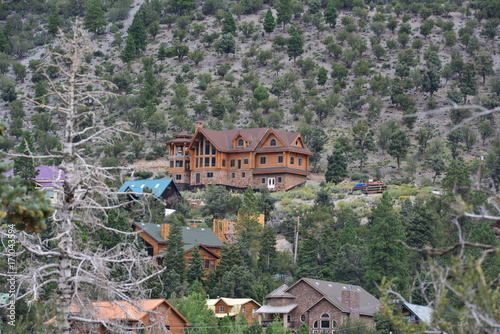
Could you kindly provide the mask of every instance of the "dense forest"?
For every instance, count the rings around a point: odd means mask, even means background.
[[[11,164],[20,180],[0,179],[4,228],[14,223],[18,229],[18,283],[16,333],[58,331],[43,324],[57,313],[69,314],[69,305],[74,296],[87,300],[123,299],[127,297],[168,298],[193,323],[192,333],[262,333],[259,327],[216,320],[205,307],[205,296],[248,297],[262,303],[265,295],[282,284],[308,277],[359,285],[383,300],[386,309],[373,329],[347,323],[344,333],[423,332],[421,327],[410,328],[392,313],[395,298],[435,308],[432,330],[450,333],[498,333],[500,290],[500,243],[491,224],[499,220],[500,140],[496,127],[500,105],[500,1],[470,1],[256,0],[224,1],[163,0],[145,1],[64,0],[58,1],[26,0],[0,3],[0,16],[0,147]],[[196,193],[186,192],[177,214],[169,217],[173,227],[161,274],[146,256],[140,238],[129,231],[132,221],[162,222],[163,207],[151,198],[132,208],[121,205],[122,199],[107,195],[127,177],[146,178],[166,176],[165,143],[181,130],[192,132],[198,119],[208,128],[269,127],[301,132],[311,152],[311,177],[305,186],[283,193],[270,193],[266,188],[235,193],[214,185]],[[210,277],[204,277],[199,253],[185,267],[179,230],[190,219],[201,219],[210,228],[213,218],[234,219],[239,213],[248,218],[239,228],[237,242],[224,246],[220,264]],[[67,172],[63,203],[53,212],[32,188],[34,165],[60,165]],[[370,179],[384,180],[390,187],[381,196],[350,191],[353,183]],[[295,259],[292,253],[276,251],[276,234],[299,246]],[[153,173],[140,166],[152,160],[164,167]],[[252,219],[259,212],[267,215],[264,229]],[[190,209],[188,200],[203,200],[203,208]],[[68,321],[57,323],[59,332],[69,332]],[[79,24],[89,33],[88,40],[77,33]],[[267,332],[286,333],[277,323]],[[10,331],[5,314],[0,329]],[[2,231],[3,242],[13,232]]]

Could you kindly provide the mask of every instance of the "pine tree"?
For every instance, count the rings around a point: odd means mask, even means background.
[[[335,149],[332,154],[328,156],[327,160],[328,160],[327,170],[325,176],[326,182],[333,182],[335,185],[341,182],[348,176],[347,165],[347,161],[345,156],[339,149]]]
[[[56,35],[61,25],[61,19],[59,15],[57,5],[56,7],[55,2],[51,7],[49,15],[47,17],[47,25],[48,33],[52,35]]]
[[[317,81],[319,85],[324,86],[328,78],[328,69],[327,71],[324,67],[320,67],[318,70],[317,75]]]
[[[105,13],[102,7],[101,0],[90,0],[88,4],[87,11],[84,21],[84,27],[91,32],[97,35],[102,34],[107,24],[105,17]]]
[[[136,53],[137,55],[141,51],[145,51],[147,44],[147,31],[143,20],[139,10],[134,16],[132,23],[127,31],[128,34],[131,38],[135,47]],[[128,36],[127,41],[128,43]]]
[[[277,19],[277,24],[283,24],[283,30],[288,22],[289,23],[290,23],[292,16],[292,4],[291,0],[279,0],[277,4],[276,3]]]
[[[318,248],[319,242],[318,238],[312,230],[302,232],[303,239],[298,248],[297,265],[295,275],[297,277],[302,277],[317,278],[321,268],[319,268],[318,263]]]
[[[477,95],[476,69],[474,63],[469,62],[464,65],[461,75],[459,79],[459,84],[460,90],[464,96],[464,103],[467,103],[467,96],[472,95]]]
[[[288,39],[287,48],[287,53],[291,60],[293,58],[295,65],[296,59],[296,58],[302,54],[304,52],[303,47],[303,40],[301,36],[299,35],[297,31],[293,31],[292,36]]]
[[[377,286],[381,283],[383,278],[393,279],[398,292],[404,292],[408,281],[407,258],[407,252],[403,243],[406,239],[403,227],[398,215],[394,210],[390,196],[388,192],[384,192],[380,202],[374,210],[371,219],[371,224],[369,232],[370,236],[368,243],[368,251],[365,257],[364,262],[367,267],[365,278],[365,282],[367,290],[374,294],[378,294]]]
[[[130,34],[126,40],[126,44],[120,56],[120,57],[124,62],[128,62],[136,58],[137,53],[137,49],[133,38]]]
[[[184,251],[183,247],[184,245],[183,241],[182,228],[183,224],[181,219],[174,219],[170,224],[170,233],[168,238],[168,242],[164,257],[163,263],[166,268],[166,272],[173,270],[178,276],[181,282],[184,281],[185,273],[185,266]],[[169,284],[168,281],[164,283]]]
[[[276,232],[274,228],[270,225],[266,225],[262,232],[262,236],[260,242],[260,246],[258,264],[261,273],[274,273],[275,262],[277,257],[276,244]]]
[[[270,215],[273,210],[274,210],[275,206],[275,199],[272,197],[270,192],[267,186],[263,185],[260,189],[260,196],[258,197],[258,201],[259,211],[264,214],[266,222],[270,219]]]
[[[259,246],[258,241],[261,235],[262,227],[258,222],[259,212],[259,205],[257,197],[255,195],[253,188],[248,187],[243,196],[243,204],[238,213],[239,219],[238,223],[236,226],[238,240],[242,239],[248,242],[248,247],[251,253],[252,254],[256,254]],[[244,232],[246,237],[242,237]]]
[[[223,24],[222,30],[222,34],[231,34],[235,36],[236,36],[237,27],[234,19],[231,13],[229,12],[227,12],[224,19]]]
[[[353,145],[356,150],[355,155],[360,161],[359,169],[362,169],[364,160],[367,158],[367,151],[373,151],[376,149],[374,139],[374,134],[373,130],[369,128],[367,120],[359,121],[352,127],[353,141]]]
[[[266,14],[263,25],[264,31],[269,34],[273,32],[276,26],[276,22],[274,17],[270,8],[269,8]]]
[[[36,168],[33,158],[25,157],[14,157],[14,166],[13,173],[21,178],[21,183],[30,191],[35,189],[35,179],[39,172]],[[28,156],[32,156],[34,152],[34,139],[30,131],[24,131],[22,135],[22,139],[20,143],[16,148],[17,152],[23,155]]]
[[[196,281],[202,281],[205,276],[201,254],[199,250],[199,245],[195,245],[192,249],[191,258],[189,261],[188,267],[186,275],[186,279],[189,284],[193,284]]]
[[[333,1],[329,1],[324,13],[325,22],[328,23],[333,29],[336,25],[336,21],[338,17],[338,13],[334,3]]]
[[[400,168],[400,159],[405,158],[408,153],[409,148],[411,144],[409,138],[403,130],[397,130],[390,135],[388,148],[387,150],[389,154],[397,159],[397,169],[399,174]]]
[[[43,192],[35,190],[26,195],[26,188],[21,184],[20,180],[5,176],[4,174],[8,169],[8,165],[0,164],[0,209],[5,215],[4,222],[11,222],[7,226],[9,230],[14,227],[19,230],[24,230],[28,232],[34,232],[38,233],[46,227],[46,220],[53,211]],[[4,127],[0,122],[0,140],[4,135]],[[14,234],[13,229],[7,233]]]

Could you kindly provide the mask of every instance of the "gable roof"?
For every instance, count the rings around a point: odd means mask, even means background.
[[[114,321],[118,320],[137,321],[141,321],[150,313],[163,303],[184,322],[185,326],[189,326],[191,325],[183,315],[165,299],[148,299],[146,300],[141,300],[133,302],[125,301],[110,301],[92,302],[91,304],[93,308],[91,311],[96,320],[103,321]],[[71,313],[79,313],[81,309],[79,305],[75,304],[71,304]],[[46,323],[51,324],[57,319],[54,317]]]
[[[208,308],[214,312],[216,317],[234,316],[240,313],[242,306],[247,303],[252,302],[256,304],[260,309],[261,305],[250,298],[219,298],[217,299],[208,299],[206,303]],[[227,305],[232,307],[230,312],[218,313],[215,305],[220,301],[224,302]]]
[[[365,315],[373,316],[373,314],[379,311],[381,307],[381,304],[379,300],[361,287],[360,286],[314,279],[306,278],[302,278],[297,282],[286,290],[287,293],[300,282],[304,282],[320,293],[323,297],[325,299],[337,307],[343,312],[350,313],[350,310],[342,304],[342,291],[351,289],[358,292],[360,297],[359,308],[360,314]]]
[[[57,166],[38,166],[34,169],[38,171],[37,176],[33,179],[37,184],[38,187],[42,189],[49,188],[61,188],[65,180],[65,172]],[[4,173],[4,175],[11,176],[15,175],[13,169]]]
[[[222,247],[223,245],[222,241],[220,240],[210,228],[198,227],[191,227],[183,226],[182,229],[183,242],[185,246],[191,246],[184,250],[186,251],[190,249],[194,246],[198,244],[208,246]],[[161,236],[161,225],[159,224],[136,222],[133,224],[142,230],[153,238],[158,242],[164,242],[168,241]]]
[[[135,193],[143,193],[143,189],[146,187],[152,189],[152,193],[159,198],[171,183],[178,193],[177,187],[172,179],[156,179],[154,180],[144,180],[126,181],[120,188],[117,192],[123,193],[129,191]]]
[[[312,155],[312,153],[309,149],[295,146],[292,145],[294,142],[300,135],[299,133],[285,131],[266,128],[258,128],[234,129],[221,131],[202,128],[198,128],[194,138],[200,133],[210,140],[210,141],[219,151],[256,151],[263,150],[263,152],[271,150],[290,150],[301,153]],[[262,141],[270,133],[274,133],[285,146],[277,146],[269,148],[259,148],[259,145]],[[233,142],[239,134],[250,143],[245,147],[234,147]]]
[[[428,326],[429,324],[430,326],[433,309],[431,308],[432,307],[413,304],[407,303],[409,302],[404,302],[402,305],[407,308],[410,312],[423,322],[427,324]]]

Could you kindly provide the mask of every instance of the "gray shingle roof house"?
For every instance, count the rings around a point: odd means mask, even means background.
[[[365,321],[373,325],[373,315],[380,310],[381,305],[378,299],[359,286],[306,278],[302,278],[291,286],[283,285],[266,295],[268,303],[256,311],[262,314],[263,326],[273,321],[275,314],[279,314],[284,326],[297,331],[302,323],[307,323],[311,333],[332,332],[339,325],[343,323],[348,319]]]
[[[194,247],[198,246],[203,262],[204,268],[207,274],[211,270],[215,269],[220,259],[221,250],[223,243],[210,228],[190,226],[182,226],[182,233],[183,237],[185,260],[189,261]],[[154,256],[158,255],[162,256],[167,247],[170,231],[170,223],[159,224],[136,222],[133,225],[133,230],[140,233],[149,255]]]

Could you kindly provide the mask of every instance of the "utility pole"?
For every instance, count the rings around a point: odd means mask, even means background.
[[[298,216],[297,220],[297,224],[295,230],[295,240],[294,251],[293,264],[296,264],[297,259],[298,245],[299,230],[300,222],[300,216]]]

